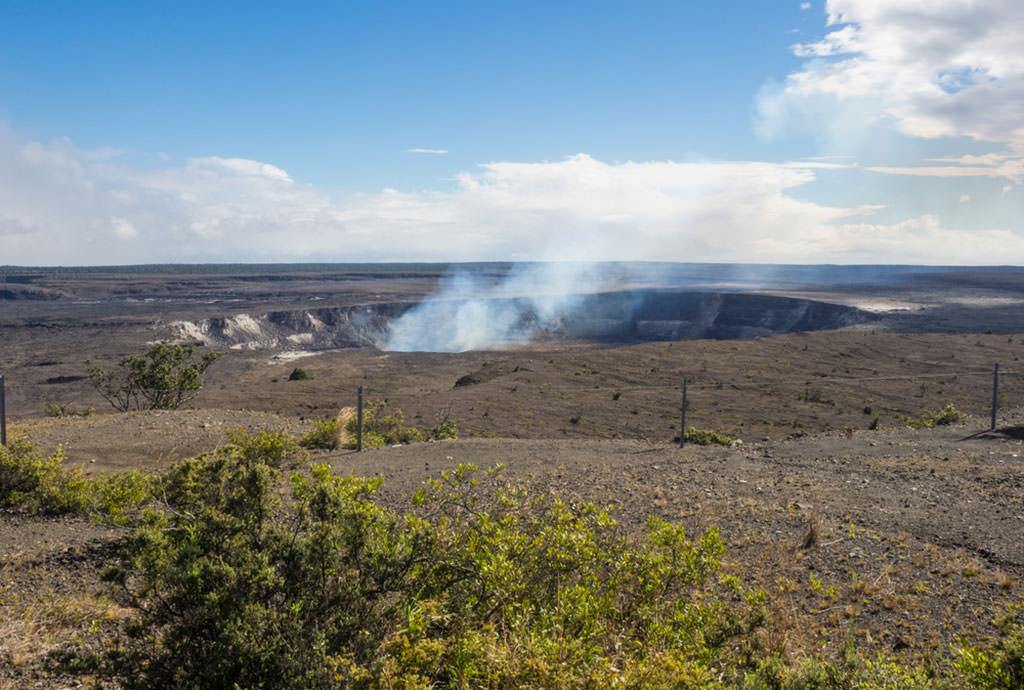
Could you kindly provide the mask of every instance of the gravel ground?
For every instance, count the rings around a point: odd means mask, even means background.
[[[574,499],[616,504],[620,522],[638,526],[651,514],[683,522],[692,535],[714,525],[727,543],[726,569],[769,592],[773,615],[765,634],[795,650],[816,648],[836,654],[850,637],[864,651],[878,650],[916,657],[944,649],[960,635],[980,641],[995,635],[992,619],[1007,604],[1020,601],[1024,562],[1024,489],[1023,408],[1005,413],[996,432],[974,433],[988,421],[972,417],[951,426],[916,430],[907,428],[797,435],[778,440],[750,440],[729,448],[689,446],[684,449],[637,440],[540,440],[472,439],[376,449],[314,453],[313,460],[328,461],[338,472],[386,478],[378,500],[400,509],[428,478],[466,461],[485,468],[504,463],[503,479]],[[0,689],[53,681],[40,668],[40,659],[81,633],[98,610],[117,618],[98,575],[113,559],[124,531],[95,525],[78,518],[43,518],[0,511],[0,598],[5,604],[0,654]],[[15,430],[49,449],[62,440],[70,458],[97,473],[137,466],[161,469],[177,458],[212,449],[226,440],[227,428],[286,430],[296,435],[308,427],[307,420],[264,413],[196,410],[19,423]],[[80,618],[70,615],[51,637],[24,629],[18,620],[69,599],[89,602]]]

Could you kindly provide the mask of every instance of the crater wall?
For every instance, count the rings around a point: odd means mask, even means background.
[[[556,314],[539,315],[530,299],[489,300],[504,310],[515,309],[524,341],[590,340],[608,342],[658,341],[705,338],[724,339],[754,338],[777,333],[845,328],[877,320],[877,315],[851,307],[805,299],[745,293],[636,290],[574,296]],[[389,323],[420,304],[412,301],[353,306],[271,311],[261,314],[247,312],[192,321],[181,320],[168,324],[179,338],[219,348],[262,350],[302,349],[313,350],[361,347],[382,347],[387,340]],[[454,301],[442,305],[457,313],[464,302]],[[444,329],[448,325],[440,318],[435,327]]]

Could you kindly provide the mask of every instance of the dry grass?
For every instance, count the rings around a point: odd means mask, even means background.
[[[0,657],[8,656],[15,667],[38,662],[50,652],[69,642],[81,642],[84,636],[108,624],[123,619],[129,610],[118,606],[104,596],[92,592],[69,595],[47,593],[34,597],[20,597],[6,602],[0,617]]]
[[[38,686],[29,684],[29,677],[37,677],[41,687],[63,687],[56,677],[46,672],[39,674],[35,670],[51,665],[50,657],[56,652],[72,647],[101,648],[109,636],[110,628],[128,614],[128,610],[117,605],[104,595],[90,587],[70,594],[57,592],[54,588],[42,584],[29,591],[14,591],[13,587],[0,585],[0,690]],[[20,575],[48,575],[53,573],[38,571],[44,566],[19,559],[9,559],[0,569],[0,581],[11,582]]]
[[[350,439],[347,429],[348,424],[356,415],[357,411],[355,407],[344,407],[339,410],[336,419],[337,423],[336,428],[336,447],[341,448],[347,447],[350,443],[354,443],[356,439]]]

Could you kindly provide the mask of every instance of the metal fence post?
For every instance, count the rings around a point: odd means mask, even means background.
[[[995,430],[996,426],[996,420],[998,404],[998,392],[999,370],[999,366],[997,362],[994,366],[993,379],[992,407],[991,410],[991,423],[990,430]]]
[[[687,381],[684,377],[682,393],[681,416],[680,448],[684,448],[685,444],[686,422],[687,394]]]
[[[356,448],[357,452],[362,452],[363,420],[363,387],[359,386],[358,390],[357,411],[357,437]]]
[[[0,374],[0,445],[7,446],[6,427],[6,416],[5,393],[5,377]]]

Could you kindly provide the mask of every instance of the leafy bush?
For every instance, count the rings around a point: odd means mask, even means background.
[[[424,441],[427,437],[422,431],[410,426],[406,426],[404,414],[401,410],[395,409],[391,414],[386,414],[387,402],[382,400],[365,403],[363,414],[363,423],[362,440],[363,446],[368,447],[402,444]],[[346,424],[345,428],[347,437],[350,441],[349,445],[354,447],[355,440],[358,432],[358,418],[354,416]]]
[[[339,423],[337,419],[329,419],[317,417],[314,421],[314,429],[310,432],[303,436],[299,443],[303,447],[309,449],[322,449],[333,450],[337,448],[339,444]]]
[[[151,499],[155,482],[153,477],[134,470],[88,479],[79,468],[64,468],[65,457],[61,448],[46,458],[33,444],[17,438],[5,447],[0,445],[0,504],[35,513],[58,514],[77,512],[88,512],[102,519],[120,524],[127,523],[128,513]]]
[[[275,432],[261,431],[257,433],[249,433],[239,427],[234,431],[229,431],[228,436],[231,441],[229,445],[223,447],[218,451],[236,456],[245,462],[264,462],[275,468],[285,466],[293,468],[308,460],[308,453],[293,439],[284,432]]]
[[[55,514],[71,512],[84,509],[88,504],[87,481],[80,469],[67,470],[64,466],[65,456],[60,448],[47,458],[34,445],[22,439],[16,439],[6,446],[0,446],[0,503],[34,512]]]
[[[704,446],[713,445],[730,446],[734,439],[728,435],[716,430],[711,430],[697,429],[693,427],[686,428],[685,438],[685,442]],[[679,437],[677,434],[672,441],[679,442]]]
[[[288,378],[289,381],[295,381],[308,380],[312,378],[306,371],[300,368],[294,368],[289,375]]]
[[[143,355],[128,356],[121,360],[120,365],[124,370],[121,376],[97,366],[89,366],[89,377],[101,395],[119,411],[146,409],[178,409],[194,398],[203,385],[202,377],[208,367],[224,353],[218,352],[205,353],[197,363],[190,361],[196,349],[194,345],[187,346],[161,341],[150,346]]]
[[[954,664],[958,670],[962,672],[975,688],[982,690],[1010,690],[1024,687],[1024,627],[1021,623],[1009,618],[998,622],[1002,635],[994,650],[986,651],[973,646],[963,646],[958,649],[959,658]]]
[[[152,500],[159,481],[158,477],[135,470],[129,470],[87,480],[88,484],[89,503],[88,510],[104,521],[122,525],[131,524],[134,512]]]
[[[606,509],[528,495],[524,489],[490,481],[482,492],[470,466],[446,474],[416,495],[416,512],[399,516],[370,500],[380,481],[336,476],[325,464],[291,476],[291,501],[278,501],[279,472],[272,464],[228,450],[176,464],[167,481],[165,510],[151,512],[126,544],[121,565],[106,575],[139,612],[123,650],[111,657],[114,673],[125,688],[251,688],[606,687],[712,687],[738,666],[736,639],[749,634],[761,621],[761,595],[744,592],[734,580],[715,581],[723,546],[713,529],[691,542],[681,527],[652,519],[644,536],[628,540]]]

